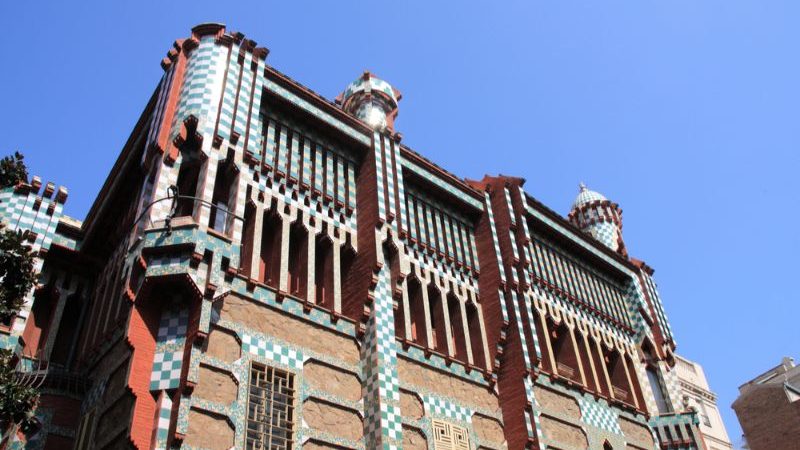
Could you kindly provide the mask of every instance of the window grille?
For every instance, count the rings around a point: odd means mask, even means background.
[[[294,408],[295,395],[294,386],[294,375],[288,372],[259,364],[253,363],[251,367],[249,386],[246,439],[245,449],[250,450],[288,450],[293,448]]]
[[[444,421],[433,419],[432,424],[434,446],[434,450],[470,450],[469,436],[467,429]]]

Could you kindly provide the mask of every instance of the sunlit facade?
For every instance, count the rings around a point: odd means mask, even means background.
[[[582,185],[568,217],[560,216],[526,192],[524,179],[501,175],[466,181],[444,170],[403,144],[395,128],[401,94],[389,83],[366,71],[332,102],[268,65],[268,50],[222,25],[205,23],[174,44],[162,62],[164,74],[86,218],[81,222],[61,215],[67,192],[35,181],[0,193],[0,218],[11,227],[34,231],[30,242],[39,253],[40,282],[22,313],[2,329],[2,343],[49,367],[38,412],[41,430],[14,438],[31,448],[244,449],[703,449],[696,413],[684,407],[676,374],[673,336],[649,266],[630,256],[622,236],[622,210],[617,204]]]

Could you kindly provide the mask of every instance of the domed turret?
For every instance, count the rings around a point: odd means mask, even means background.
[[[366,70],[363,75],[351,83],[337,99],[342,105],[343,110],[354,115],[374,129],[381,131],[385,129],[394,130],[394,121],[398,113],[398,104],[402,94],[388,83]]]
[[[616,252],[627,257],[627,253],[622,236],[622,211],[619,205],[610,201],[600,193],[589,189],[581,182],[579,193],[568,216],[568,220],[586,233]]]

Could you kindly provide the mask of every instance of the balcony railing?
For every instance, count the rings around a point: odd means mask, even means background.
[[[697,428],[699,421],[698,415],[694,410],[681,413],[670,413],[652,417],[649,423],[659,441],[660,448],[664,450],[674,450],[703,448],[700,443],[702,439]]]

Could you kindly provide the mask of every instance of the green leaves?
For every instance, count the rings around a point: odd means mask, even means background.
[[[38,402],[38,393],[36,389],[16,383],[15,372],[14,355],[12,351],[7,349],[0,349],[0,424],[4,429],[11,423],[24,425],[33,419],[33,413]]]
[[[19,231],[15,232],[0,228],[0,321],[5,321],[16,313],[23,305],[25,296],[33,286],[36,280],[34,269],[34,256],[30,248],[25,243],[25,235]]]
[[[15,186],[20,182],[27,182],[28,178],[27,168],[24,162],[24,156],[16,151],[13,155],[5,157],[0,161],[0,188],[11,187]]]

